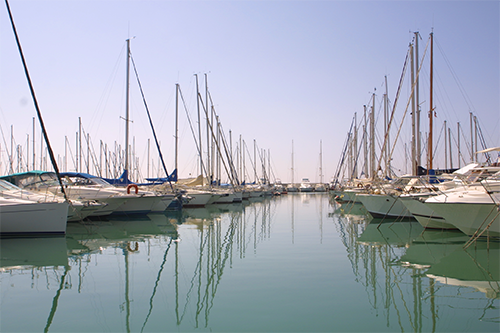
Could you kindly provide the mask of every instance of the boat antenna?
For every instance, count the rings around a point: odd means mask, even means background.
[[[14,22],[13,18],[8,1],[9,0],[5,0],[5,2],[9,15],[10,20],[13,30],[18,48],[23,65],[25,73],[27,79],[31,94],[37,114],[40,124],[43,136],[46,143],[51,162],[57,176],[62,193],[65,199],[68,200],[61,178],[55,157],[49,141],[48,135],[44,124],[40,110],[36,97],[33,85],[31,81],[27,66]]]

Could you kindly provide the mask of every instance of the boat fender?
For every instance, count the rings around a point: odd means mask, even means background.
[[[131,184],[127,186],[127,194],[130,194],[130,189],[133,188],[135,189],[135,194],[138,194],[138,186],[134,184]]]

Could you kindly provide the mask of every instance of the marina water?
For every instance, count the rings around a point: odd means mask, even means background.
[[[465,250],[463,246],[469,238],[459,232],[426,231],[415,221],[371,220],[360,205],[339,205],[322,193],[298,193],[237,204],[213,206],[131,219],[69,223],[66,237],[1,239],[1,324],[0,332],[364,332],[496,332],[500,331],[499,276],[499,241],[479,241]]]

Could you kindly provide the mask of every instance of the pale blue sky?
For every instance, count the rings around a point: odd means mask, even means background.
[[[80,117],[97,150],[101,139],[112,147],[115,141],[123,145],[124,139],[125,71],[125,40],[132,36],[132,51],[151,114],[160,138],[169,171],[173,170],[173,152],[175,83],[180,85],[192,116],[196,120],[195,73],[202,79],[207,72],[209,88],[226,134],[230,129],[235,140],[241,134],[252,152],[254,138],[260,148],[270,150],[274,176],[290,182],[291,153],[294,140],[295,180],[306,177],[319,182],[320,139],[323,147],[323,174],[327,182],[335,171],[352,117],[356,111],[359,119],[375,88],[379,129],[382,122],[381,111],[385,75],[388,79],[389,99],[394,101],[408,46],[415,30],[421,32],[420,55],[424,53],[429,34],[433,29],[435,38],[435,138],[439,137],[443,121],[447,120],[456,136],[456,123],[460,122],[468,138],[470,110],[477,115],[488,146],[500,146],[500,51],[499,1],[131,1],[46,1],[10,0],[10,4],[51,142],[57,155],[63,156],[66,135],[75,153],[75,137]],[[10,130],[13,125],[16,144],[26,147],[27,134],[31,138],[34,110],[5,7],[2,3],[0,14],[0,122],[2,128],[0,173],[5,174],[8,167],[5,148],[10,149]],[[131,78],[131,135],[135,136],[136,154],[145,168],[147,139],[153,138],[134,76]],[[196,149],[183,111],[181,115],[179,172],[182,177],[196,172]],[[427,131],[428,87],[428,56],[424,61],[421,86],[422,117],[423,131]],[[395,168],[405,171],[403,144],[409,145],[410,123],[405,123],[394,158]],[[396,117],[399,125],[410,91],[410,82],[405,80]],[[444,163],[438,158],[434,166],[444,168]],[[40,139],[37,127],[37,146]]]

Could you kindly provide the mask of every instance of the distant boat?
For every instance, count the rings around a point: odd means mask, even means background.
[[[315,185],[314,190],[316,192],[326,192],[327,190],[326,186],[324,185],[326,184],[320,183]]]
[[[313,192],[314,189],[308,178],[303,178],[300,186],[299,189],[300,192]]]

